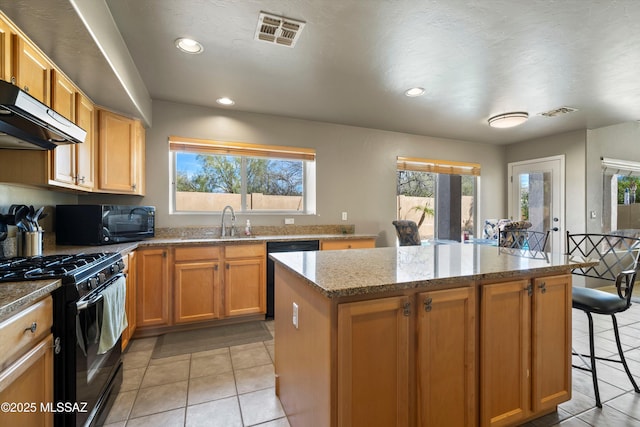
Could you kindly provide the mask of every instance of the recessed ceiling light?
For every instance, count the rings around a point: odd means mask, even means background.
[[[219,104],[227,106],[234,105],[235,103],[236,102],[227,97],[221,97],[223,98],[219,98],[215,101]]]
[[[496,128],[508,128],[517,126],[527,121],[528,117],[528,113],[524,112],[512,112],[494,116],[488,119],[489,126]]]
[[[175,46],[182,51],[186,53],[193,54],[198,54],[203,52],[204,48],[200,43],[195,40],[188,38],[179,38],[175,40]]]
[[[409,97],[417,97],[422,95],[425,93],[425,89],[420,87],[413,87],[415,88],[411,88],[405,91],[404,94]]]

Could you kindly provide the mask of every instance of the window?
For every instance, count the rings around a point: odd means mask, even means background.
[[[638,229],[640,224],[637,219],[640,215],[640,162],[607,158],[602,158],[603,192],[603,232],[609,232],[617,230]]]
[[[473,236],[476,222],[476,196],[477,180],[480,174],[480,164],[472,163],[402,157],[397,157],[397,218],[412,220],[418,224],[420,235],[423,240],[435,239],[454,240],[460,241],[463,233]]]
[[[315,153],[313,149],[213,141],[174,137],[169,137],[169,145],[172,161],[173,212],[203,212],[222,211],[225,206],[230,205],[237,212],[287,212],[313,213],[315,209]]]

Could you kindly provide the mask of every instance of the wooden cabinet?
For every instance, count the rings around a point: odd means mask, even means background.
[[[92,101],[81,93],[77,91],[75,100],[76,110],[76,124],[87,132],[85,140],[83,143],[75,145],[75,185],[81,189],[91,190],[95,187],[96,165],[96,108]]]
[[[400,296],[359,302],[338,304],[338,375],[337,388],[338,426],[409,426],[409,318],[410,303],[408,297]]]
[[[136,325],[138,328],[150,326],[166,326],[171,324],[170,311],[169,312],[170,299],[169,252],[168,248],[145,248],[137,250],[136,256],[137,292],[137,320]]]
[[[11,40],[11,36],[13,29],[12,27],[2,14],[0,12],[0,79],[7,81],[11,81],[11,75],[12,71],[11,67],[12,59]]]
[[[481,426],[494,426],[515,425],[529,418],[553,409],[558,404],[571,398],[571,276],[565,275],[527,280],[522,280],[482,286],[481,321],[481,385],[480,396]]]
[[[456,289],[426,292],[417,295],[416,309],[418,314],[417,325],[417,410],[418,426],[475,426],[477,422],[477,400],[476,339],[477,329],[475,288]]]
[[[18,405],[15,412],[3,410],[0,414],[0,425],[53,426],[53,412],[41,411],[41,403],[48,404],[53,402],[53,339],[51,328],[53,318],[52,309],[52,300],[50,296],[13,316],[0,324],[0,342],[2,346],[0,354],[0,401]]]
[[[22,36],[17,34],[12,34],[12,48],[13,52],[12,63],[12,74],[11,81],[35,98],[47,105],[50,105],[50,73],[53,66],[51,62],[28,40]]]
[[[266,313],[266,255],[264,243],[247,245],[225,246],[225,253],[224,292],[225,298],[225,316],[231,316]]]
[[[364,239],[349,239],[327,240],[321,240],[321,250],[333,250],[350,249],[354,249],[375,248],[375,239],[371,238],[366,238]]]
[[[174,280],[173,284],[174,294],[174,320],[176,324],[215,319],[220,318],[221,300],[219,271],[220,253],[220,247],[176,247],[174,253]]]
[[[144,129],[140,122],[100,108],[98,114],[99,177],[98,184],[98,189],[105,192],[127,194],[144,194]]]
[[[126,290],[125,311],[128,325],[122,333],[122,350],[124,351],[127,347],[130,340],[133,336],[136,330],[137,314],[137,307],[136,298],[137,294],[136,289],[137,280],[136,261],[136,253],[134,250],[122,258],[125,264],[124,272],[126,275]]]
[[[56,111],[71,121],[76,123],[76,87],[62,74],[53,69],[51,74],[52,78],[51,107]],[[75,144],[57,146],[51,153],[51,160],[52,164],[51,173],[51,179],[56,182],[71,185],[76,185],[76,151]]]

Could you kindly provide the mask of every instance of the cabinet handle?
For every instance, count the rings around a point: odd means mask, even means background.
[[[428,297],[424,299],[424,309],[426,312],[430,312],[432,309],[432,298]]]
[[[214,270],[217,271],[218,271],[219,267],[218,264],[215,264],[214,266]]]
[[[527,284],[529,285],[525,288],[527,290],[528,296],[531,296],[533,293],[533,286],[531,284]]]
[[[228,271],[230,267],[229,263],[226,263],[226,268]]]
[[[162,257],[165,258],[167,257],[167,252],[165,251],[162,252]]]
[[[33,322],[30,327],[29,327],[24,330],[24,332],[29,331],[32,333],[35,333],[37,328],[37,322]]]
[[[27,93],[29,93],[29,88],[26,84],[24,87],[24,91]]]
[[[11,78],[11,83],[15,85],[16,83],[16,78],[17,77],[13,76]]]
[[[137,187],[135,183],[133,184],[132,185],[132,189],[135,190],[136,190],[136,186]]]
[[[546,293],[546,284],[547,283],[543,282],[538,286],[541,291],[542,294]]]
[[[411,313],[410,308],[411,305],[410,302],[407,302],[403,304],[403,315],[406,316],[410,316]]]
[[[79,177],[78,180],[79,182],[84,184],[85,182],[85,176],[81,176],[83,177]]]

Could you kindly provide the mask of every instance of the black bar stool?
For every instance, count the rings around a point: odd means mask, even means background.
[[[598,386],[596,360],[600,360],[621,363],[635,391],[640,394],[640,389],[636,383],[628,367],[621,345],[616,314],[626,311],[631,305],[631,297],[636,277],[640,250],[640,239],[611,234],[571,234],[567,231],[567,254],[572,255],[577,255],[600,260],[598,266],[574,269],[573,274],[614,282],[617,289],[617,294],[609,293],[594,288],[572,287],[572,306],[586,313],[588,318],[589,334],[589,348],[590,354],[572,353],[578,356],[586,365],[573,365],[574,367],[591,373],[593,382],[597,407],[602,408]],[[612,359],[595,356],[593,321],[592,314],[611,315],[619,359]],[[590,358],[590,364],[586,363],[583,357]]]

